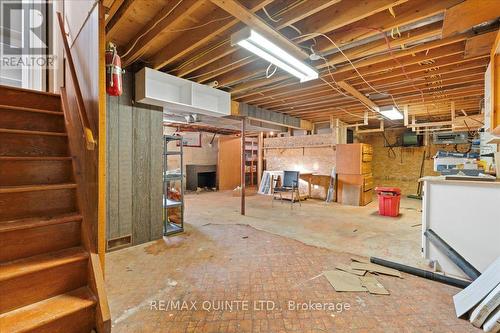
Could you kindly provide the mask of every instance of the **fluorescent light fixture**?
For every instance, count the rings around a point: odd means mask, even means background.
[[[296,58],[257,32],[249,28],[246,28],[230,36],[232,45],[238,45],[242,47],[282,69],[299,78],[301,83],[318,78],[318,73],[315,69]]]
[[[379,109],[379,113],[383,116],[391,120],[399,120],[403,119],[403,115],[396,107],[392,106],[387,106],[389,107],[380,107]]]

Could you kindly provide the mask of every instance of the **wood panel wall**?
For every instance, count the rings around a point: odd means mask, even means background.
[[[107,189],[107,240],[114,239],[130,235],[134,245],[161,238],[162,234],[162,169],[163,139],[162,108],[138,103],[133,104],[134,73],[125,73],[123,83],[123,96],[115,97],[107,96],[107,172],[108,176]]]

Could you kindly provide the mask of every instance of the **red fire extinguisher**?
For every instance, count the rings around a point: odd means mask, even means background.
[[[116,47],[113,43],[109,43],[105,53],[106,71],[106,89],[107,93],[111,96],[120,96],[122,93],[122,75],[121,60],[117,53]]]

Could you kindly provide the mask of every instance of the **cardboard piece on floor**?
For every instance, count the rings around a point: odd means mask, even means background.
[[[386,275],[394,276],[402,278],[401,277],[401,273],[397,270],[383,266],[371,263],[352,262],[351,264],[351,268],[353,269],[362,270],[366,270],[370,272],[374,272]]]
[[[483,329],[486,332],[490,332],[495,333],[500,331],[500,308],[496,308],[498,309],[488,318],[484,324]]]
[[[370,262],[369,258],[362,257],[356,256],[351,256],[351,261],[365,263],[370,263]]]
[[[367,270],[359,270],[353,269],[349,266],[344,264],[338,264],[335,268],[342,271],[352,274],[353,274],[361,276],[365,275],[366,271]]]
[[[325,271],[324,275],[328,280],[334,289],[338,292],[346,291],[347,292],[365,292],[368,290],[362,286],[359,277],[355,275],[349,274],[349,273],[337,270],[331,271]]]
[[[389,292],[375,277],[371,276],[363,276],[359,278],[363,287],[367,288],[368,292],[372,294],[385,295],[389,295],[390,293]]]
[[[500,257],[498,257],[483,273],[466,288],[457,294],[453,296],[454,304],[457,317],[460,317],[466,313],[479,303],[484,298],[500,283]]]
[[[496,308],[500,306],[500,284],[498,284],[496,288],[485,297],[481,302],[472,312],[469,319],[473,326],[480,328],[485,321],[488,317]]]

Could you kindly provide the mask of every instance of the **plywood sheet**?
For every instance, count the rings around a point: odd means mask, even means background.
[[[355,262],[351,263],[351,268],[361,270],[366,270],[370,272],[374,272],[386,275],[401,277],[401,273],[399,271],[383,266],[371,263],[366,263]]]
[[[351,256],[351,260],[357,262],[366,263],[370,263],[370,262],[369,258],[357,256]]]
[[[333,271],[325,271],[324,275],[328,280],[335,290],[339,292],[365,292],[366,288],[362,286],[359,277],[339,270],[335,270]]]
[[[389,295],[390,293],[389,292],[375,277],[371,276],[361,276],[360,279],[362,286],[366,288],[371,294],[385,295]]]
[[[366,270],[358,270],[354,269],[347,265],[343,264],[337,264],[335,268],[342,271],[352,274],[360,276],[363,276],[366,272]]]

